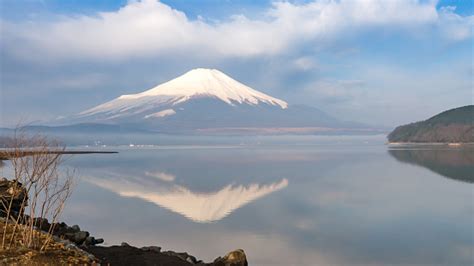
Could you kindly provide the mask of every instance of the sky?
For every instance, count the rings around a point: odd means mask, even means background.
[[[435,0],[297,0],[293,1],[173,0],[112,1],[74,0],[0,0],[0,127],[10,127],[20,123],[40,122],[74,114],[124,94],[141,92],[198,67],[215,68],[253,88],[293,104],[304,104],[316,107],[338,118],[390,127],[427,118],[444,110],[473,103],[473,49],[473,32],[474,18],[472,1]]]

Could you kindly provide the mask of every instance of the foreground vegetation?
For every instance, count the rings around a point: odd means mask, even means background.
[[[8,179],[0,177],[0,265],[61,265],[70,264],[94,265],[98,263],[109,265],[170,265],[246,266],[247,262],[245,254],[242,250],[233,251],[223,257],[218,257],[213,263],[205,263],[184,252],[162,251],[160,247],[149,247],[137,248],[124,243],[120,246],[102,247],[94,246],[103,243],[104,239],[95,239],[86,231],[81,231],[78,225],[68,226],[63,222],[58,221],[68,199],[71,195],[74,185],[74,172],[60,168],[66,149],[57,142],[38,136],[29,137],[20,134],[13,137],[8,149],[0,150],[0,155],[9,160],[11,165],[12,177]]]
[[[1,236],[12,240],[11,244],[6,248],[2,249],[0,253],[0,264],[7,265],[15,264],[20,265],[45,265],[86,264],[95,264],[95,258],[80,249],[65,242],[60,241],[56,239],[51,240],[51,235],[47,233],[37,230],[32,231],[37,242],[44,243],[43,249],[28,247],[23,241],[23,235],[30,234],[30,229],[28,226],[20,225],[16,225],[13,223],[6,223],[5,220],[0,220],[0,226],[3,230]]]
[[[67,248],[65,244],[53,239],[53,233],[59,223],[55,223],[64,209],[66,201],[70,197],[73,187],[73,174],[68,171],[64,171],[59,168],[63,160],[61,152],[65,148],[57,142],[41,136],[27,136],[17,132],[12,140],[11,148],[3,152],[8,155],[12,170],[12,176],[10,181],[2,177],[0,195],[0,215],[2,219],[0,223],[0,257],[3,263],[18,263],[22,264],[26,262],[35,263],[51,262],[58,263],[77,263],[92,262],[90,258],[81,253],[79,249]],[[23,157],[24,150],[35,151]]]

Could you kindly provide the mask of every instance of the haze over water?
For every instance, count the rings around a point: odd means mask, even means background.
[[[157,245],[166,250],[185,251],[207,261],[236,248],[244,248],[251,265],[384,264],[423,264],[472,265],[474,244],[473,223],[474,211],[473,194],[474,150],[470,148],[455,149],[446,147],[389,148],[384,144],[384,136],[366,137],[306,137],[232,137],[226,142],[201,145],[166,145],[143,147],[112,147],[107,149],[119,150],[119,154],[75,156],[68,161],[69,165],[78,169],[81,177],[63,217],[66,222],[76,223],[93,234],[105,238],[107,246],[125,241],[136,246]],[[188,143],[198,143],[195,138]]]

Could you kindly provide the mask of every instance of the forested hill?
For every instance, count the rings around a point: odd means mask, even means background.
[[[426,120],[405,125],[399,126],[388,135],[389,142],[403,142],[407,143],[411,142],[416,143],[465,143],[474,142],[474,105],[469,105],[445,111]]]

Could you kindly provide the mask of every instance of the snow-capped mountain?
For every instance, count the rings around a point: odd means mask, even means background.
[[[347,128],[348,123],[343,123],[315,108],[304,106],[291,106],[286,102],[253,89],[235,80],[218,70],[198,68],[190,71],[176,78],[148,90],[135,94],[124,95],[105,103],[84,111],[74,116],[61,120],[62,124],[94,123],[119,125],[131,128],[136,128],[166,132],[177,131],[188,131],[221,129],[276,128]]]
[[[232,106],[239,104],[257,105],[261,103],[279,107],[283,109],[287,108],[288,104],[281,100],[277,99],[255,90],[231,78],[218,70],[198,68],[190,71],[181,76],[143,92],[137,94],[123,95],[109,102],[100,105],[80,113],[83,116],[97,116],[105,120],[111,120],[136,114],[143,114],[143,119],[158,118],[176,114],[176,111],[172,108],[161,110],[161,107],[171,107],[194,99],[203,98],[214,98]]]

